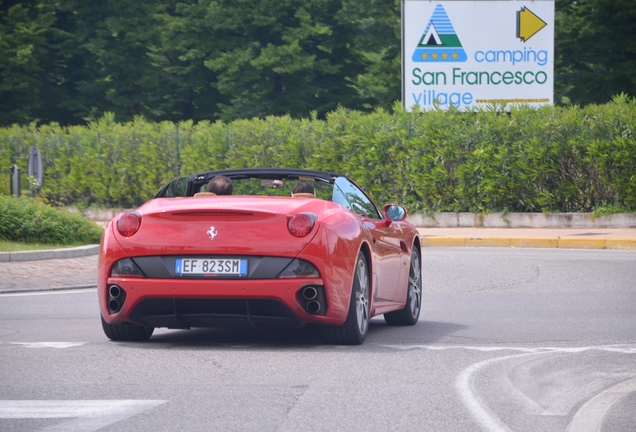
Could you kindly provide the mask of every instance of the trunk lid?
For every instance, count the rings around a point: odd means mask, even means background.
[[[114,233],[122,247],[132,256],[165,255],[183,254],[188,255],[253,255],[294,257],[308,244],[315,235],[321,222],[324,218],[343,210],[340,206],[332,202],[316,199],[304,199],[281,197],[267,197],[215,196],[217,197],[163,198],[151,200],[136,210],[141,216],[141,224],[137,233],[129,237],[122,236],[113,223]],[[303,212],[313,213],[318,217],[311,232],[307,236],[299,238],[292,235],[287,228],[288,219],[294,214]]]

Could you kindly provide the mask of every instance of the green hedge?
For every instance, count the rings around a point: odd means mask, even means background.
[[[39,203],[28,197],[20,197],[0,196],[0,239],[26,242],[50,244],[95,243],[99,243],[103,231],[101,227],[78,214],[72,214],[64,209],[60,209]]]
[[[42,152],[45,169],[44,183],[40,196],[53,203],[128,207],[142,203],[178,173],[182,175],[215,169],[247,167],[295,167],[338,171],[349,175],[371,194],[378,203],[402,202],[412,211],[590,211],[605,205],[627,211],[636,211],[636,100],[618,95],[610,104],[579,107],[514,108],[506,114],[493,109],[471,113],[453,111],[406,112],[397,106],[393,114],[382,110],[368,114],[341,109],[330,114],[325,120],[272,117],[223,123],[153,123],[138,119],[131,123],[117,124],[110,114],[84,127],[61,127],[54,125],[0,128],[1,195],[9,192],[9,166],[15,163],[25,172],[29,145],[36,145]]]

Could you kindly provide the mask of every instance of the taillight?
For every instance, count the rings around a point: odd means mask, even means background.
[[[293,236],[299,237],[303,237],[309,234],[311,231],[317,218],[316,214],[310,213],[301,213],[293,215],[289,220],[288,223],[288,229]]]
[[[139,229],[141,220],[141,216],[135,212],[129,212],[120,217],[120,218],[117,222],[117,228],[120,234],[124,236],[129,237],[135,234]]]
[[[116,262],[112,268],[110,273],[110,277],[129,278],[141,278],[145,277],[143,273],[131,258],[125,258]]]

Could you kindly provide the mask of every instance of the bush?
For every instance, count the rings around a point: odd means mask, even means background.
[[[0,239],[33,243],[58,244],[89,243],[99,243],[103,229],[98,225],[79,215],[70,213],[64,209],[57,209],[26,197],[20,198],[5,196],[0,196]]]
[[[571,212],[592,211],[598,207],[636,210],[636,99],[618,95],[610,104],[579,107],[512,108],[509,113],[487,110],[475,112],[446,111],[406,112],[398,105],[393,114],[382,110],[366,113],[340,109],[329,114],[325,120],[307,119],[295,120],[287,116],[235,121],[231,123],[215,122],[151,123],[139,118],[130,123],[118,124],[111,114],[87,125],[64,128],[52,125],[0,128],[0,194],[8,194],[9,184],[8,165],[17,164],[23,171],[22,185],[27,185],[26,166],[29,145],[35,145],[41,150],[44,164],[44,184],[40,196],[49,202],[64,205],[75,204],[130,208],[150,199],[161,186],[176,176],[217,169],[249,167],[294,167],[339,172],[348,175],[369,193],[379,205],[389,202],[402,202],[411,211],[447,211],[506,212],[552,211]]]

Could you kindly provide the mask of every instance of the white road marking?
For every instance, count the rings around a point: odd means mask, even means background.
[[[527,353],[495,358],[483,361],[472,365],[461,372],[457,378],[456,383],[456,388],[462,401],[484,430],[494,432],[506,432],[511,431],[492,411],[491,412],[476,393],[474,389],[473,378],[475,374],[485,367],[494,363],[515,358],[534,355],[543,353]]]
[[[71,432],[91,432],[168,402],[164,400],[0,400],[0,419],[74,419],[40,430],[48,432],[66,431]]]
[[[388,345],[380,344],[380,346],[393,349],[404,350],[408,350],[421,349],[435,351],[442,351],[455,349],[459,349],[485,352],[514,351],[526,353],[580,353],[590,351],[598,351],[613,352],[627,354],[636,354],[636,346],[630,345],[616,345],[598,346],[576,347],[532,347],[532,348],[512,346],[495,346],[491,347],[487,346],[442,346],[420,345]]]
[[[7,344],[21,346],[27,348],[51,348],[62,349],[75,347],[80,346],[87,344],[87,342],[7,342]]]
[[[81,293],[96,292],[96,288],[90,288],[88,289],[78,289],[56,290],[38,291],[19,293],[0,293],[0,298],[5,297],[15,297],[34,296],[51,295],[72,294]]]
[[[636,391],[636,377],[622,382],[600,393],[591,399],[578,410],[567,427],[566,432],[596,432],[601,431],[602,423],[607,413],[612,406],[631,393]]]
[[[515,351],[523,353],[495,358],[476,363],[463,370],[456,379],[456,389],[462,401],[477,421],[483,430],[491,432],[507,432],[512,430],[498,418],[483,402],[475,391],[474,378],[479,371],[490,365],[498,362],[526,356],[556,353],[565,353],[574,354],[592,351],[599,351],[626,354],[636,354],[636,345],[620,345],[573,347],[540,347],[470,346],[442,346],[420,345],[382,345],[380,346],[401,350],[410,350],[421,349],[433,351],[441,351],[458,349],[485,352]],[[579,409],[568,426],[567,432],[599,432],[604,418],[611,406],[636,390],[636,377],[616,385],[595,396]],[[539,415],[548,415],[551,413],[544,412]]]

